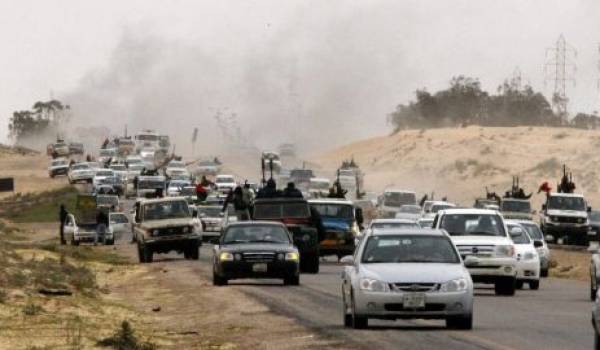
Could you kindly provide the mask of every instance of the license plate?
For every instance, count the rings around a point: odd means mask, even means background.
[[[403,296],[403,304],[404,308],[413,309],[420,308],[424,308],[425,306],[425,294],[423,293],[408,293]]]
[[[253,268],[252,266],[253,272],[267,272],[267,264],[265,263],[256,263],[258,264],[253,264]]]

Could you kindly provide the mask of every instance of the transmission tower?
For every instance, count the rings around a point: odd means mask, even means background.
[[[573,59],[577,56],[577,50],[567,43],[562,33],[554,46],[546,49],[546,63],[544,68],[545,76],[545,85],[549,80],[554,86],[552,100],[552,104],[555,111],[561,118],[563,123],[567,121],[568,111],[567,113],[568,98],[566,92],[566,86],[568,82],[572,82],[575,86],[575,80],[574,75],[576,71],[576,66]]]

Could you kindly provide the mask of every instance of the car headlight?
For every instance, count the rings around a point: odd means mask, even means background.
[[[514,246],[510,245],[499,245],[495,247],[495,255],[498,257],[513,257],[514,255]]]
[[[558,222],[558,217],[554,216],[552,216],[551,218],[550,216],[550,221],[553,222]]]
[[[185,235],[186,234],[190,232],[190,228],[186,226],[186,228],[185,226],[182,231]]]
[[[158,231],[160,230],[153,230],[151,234],[153,235],[151,236],[158,236],[160,232]]]
[[[299,253],[297,252],[289,252],[285,254],[285,260],[288,261],[299,261]]]
[[[233,261],[234,259],[234,255],[232,253],[226,252],[222,252],[221,254],[220,252],[219,259],[221,261]]]
[[[457,279],[451,280],[442,284],[441,285],[439,291],[442,292],[457,292],[467,290],[469,284],[468,283],[467,279],[463,278],[459,278]]]
[[[524,254],[523,259],[525,261],[531,260],[535,259],[536,255],[536,254],[532,252],[528,252]]]
[[[389,288],[388,284],[378,280],[366,278],[362,278],[360,282],[359,286],[361,290],[364,290],[374,292],[386,292],[390,289]]]

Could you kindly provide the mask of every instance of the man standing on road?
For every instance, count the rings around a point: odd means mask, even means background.
[[[63,246],[66,242],[64,236],[64,227],[66,223],[68,213],[63,203],[60,206],[59,216],[60,224],[60,242]]]
[[[105,237],[107,229],[108,229],[109,222],[108,215],[102,210],[98,210],[98,213],[96,219],[97,223],[97,227],[96,234],[94,240],[94,245],[97,245],[100,234],[101,235],[104,243],[106,241],[106,237]]]

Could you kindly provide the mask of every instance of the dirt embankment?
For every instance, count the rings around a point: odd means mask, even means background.
[[[354,158],[366,174],[365,183],[367,190],[379,192],[388,187],[402,188],[416,190],[420,195],[434,191],[437,199],[447,195],[449,200],[465,205],[471,205],[474,198],[485,195],[485,187],[500,194],[510,188],[513,175],[519,175],[523,186],[527,192],[535,192],[543,181],[548,181],[555,189],[561,175],[561,167],[564,162],[571,168],[579,191],[585,194],[593,205],[600,205],[600,153],[596,151],[600,144],[600,131],[555,128],[527,127],[499,128],[486,128],[473,126],[465,128],[418,130],[403,131],[390,136],[384,136],[356,142],[315,157],[316,161],[333,176],[335,170],[344,159]],[[543,195],[533,195],[534,208],[539,210]]]

